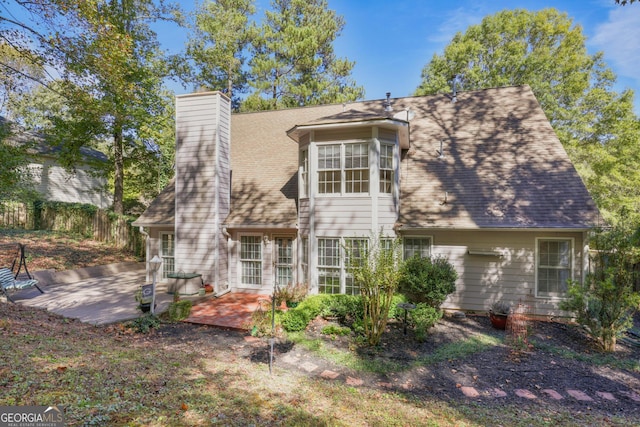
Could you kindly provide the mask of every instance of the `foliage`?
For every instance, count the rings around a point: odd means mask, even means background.
[[[281,315],[281,323],[283,327],[286,331],[292,331],[292,332],[304,330],[307,326],[311,318],[308,311],[304,310],[298,310],[297,307],[287,311]]]
[[[354,63],[336,56],[332,44],[344,27],[344,19],[328,8],[327,0],[272,0],[272,9],[265,12],[266,18],[259,28],[259,34],[252,44],[252,56],[249,62],[251,77],[249,83],[254,90],[245,100],[240,108],[244,111],[269,110],[291,107],[353,101],[363,97],[363,87],[357,87],[350,77]]]
[[[294,284],[290,283],[288,284],[277,288],[275,292],[276,304],[278,305],[284,301],[287,302],[299,303],[307,296],[309,289],[308,285],[305,283],[298,283]]]
[[[434,55],[422,71],[422,80],[415,95],[431,94],[452,90],[454,75],[458,90],[472,90],[511,85],[529,85],[596,202],[607,220],[617,220],[615,211],[621,205],[637,213],[640,207],[640,188],[636,185],[640,178],[640,147],[637,143],[640,132],[639,121],[633,111],[633,92],[628,90],[619,94],[613,89],[616,82],[615,74],[605,65],[601,51],[590,56],[587,51],[582,28],[572,23],[565,13],[550,8],[538,11],[516,10],[505,10],[484,18],[480,24],[471,26],[463,33],[457,33],[441,55]]]
[[[0,117],[0,165],[3,165],[0,169],[0,202],[5,201],[30,200],[36,197],[28,167],[28,159],[26,152],[29,144],[15,144],[12,139],[13,130],[11,124]]]
[[[156,316],[149,314],[147,314],[142,316],[127,323],[127,326],[137,332],[145,334],[151,331],[151,329],[156,328],[161,324],[160,320]]]
[[[378,345],[387,324],[391,304],[401,276],[401,269],[402,265],[399,239],[395,239],[387,245],[389,241],[380,233],[376,239],[372,239],[370,247],[346,248],[348,263],[348,271],[352,276],[355,284],[359,286],[363,307],[363,321],[364,333],[369,345],[373,346]]]
[[[7,120],[14,120],[7,107],[11,98],[30,92],[37,83],[36,82],[42,80],[44,75],[44,70],[40,63],[27,55],[14,44],[8,43],[0,36],[0,116],[4,116]]]
[[[40,60],[42,65],[56,70],[61,80],[54,86],[47,83],[46,87],[64,97],[64,107],[62,114],[50,116],[51,127],[47,132],[55,145],[61,146],[59,161],[71,169],[80,159],[80,148],[100,142],[107,145],[112,165],[114,201],[113,210],[119,214],[124,213],[124,179],[127,162],[141,155],[147,160],[154,155],[150,148],[165,142],[158,139],[158,128],[171,135],[173,127],[165,125],[166,104],[170,101],[162,91],[162,78],[168,74],[167,62],[160,52],[156,34],[151,30],[150,23],[158,19],[172,20],[175,10],[150,0],[121,0],[113,1],[95,0],[86,2],[57,1],[53,2],[19,2],[26,22],[11,21],[10,29],[1,33],[30,57]]]
[[[400,281],[398,290],[402,293],[412,302],[419,303],[423,302],[435,308],[439,308],[449,294],[455,292],[455,282],[458,276],[456,271],[446,258],[440,257],[421,257],[417,255],[405,261]]]
[[[360,296],[341,294],[332,294],[328,303],[321,313],[324,317],[335,317],[341,324],[348,324],[358,320],[362,320],[364,312],[362,300]]]
[[[398,304],[404,303],[408,302],[408,301],[405,295],[401,293],[396,293],[393,297],[389,310],[389,318],[393,318],[399,320],[403,320],[404,318],[405,310],[398,307]]]
[[[238,94],[247,91],[247,73],[243,68],[246,62],[246,49],[250,43],[254,41],[257,31],[255,24],[250,24],[250,19],[256,10],[253,0],[218,0],[216,1],[207,1],[199,5],[195,15],[195,19],[187,46],[187,54],[193,62],[195,68],[190,79],[200,85],[213,90],[219,89],[231,99],[235,109],[239,107],[240,100]]]
[[[189,317],[192,306],[192,302],[189,300],[180,300],[182,301],[173,302],[169,304],[168,310],[168,314],[169,318],[172,322],[176,322],[181,321]]]
[[[332,335],[345,336],[350,334],[351,333],[351,329],[347,327],[343,327],[336,325],[327,325],[322,328],[321,333],[324,335]]]
[[[640,261],[640,229],[627,223],[618,225],[609,230],[597,230],[592,237],[591,245],[596,249],[590,253],[592,269],[583,283],[575,282],[570,283],[567,300],[561,303],[561,308],[575,313],[578,323],[586,327],[589,334],[599,342],[604,350],[608,352],[615,351],[617,338],[631,326],[633,313],[640,308],[640,294],[633,291],[634,279],[633,266]]]
[[[442,318],[442,310],[439,309],[425,303],[420,303],[416,305],[415,309],[410,312],[411,320],[415,329],[416,339],[421,342],[425,341],[429,330],[432,327]]]
[[[507,302],[506,302],[499,300],[494,302],[491,306],[490,311],[495,314],[500,315],[507,315],[509,314],[511,309],[511,305]]]

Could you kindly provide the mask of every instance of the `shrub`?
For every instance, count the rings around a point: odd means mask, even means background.
[[[358,319],[362,319],[364,310],[361,297],[359,296],[340,294],[333,295],[328,301],[326,308],[320,313],[323,315],[335,316],[341,324],[351,323]]]
[[[420,342],[425,340],[429,329],[435,325],[442,317],[442,310],[433,307],[425,303],[419,303],[414,310],[411,311],[411,319],[415,329],[416,339]]]
[[[399,284],[398,291],[404,294],[411,302],[418,303],[425,303],[435,308],[439,308],[449,294],[455,292],[455,282],[458,277],[457,273],[454,268],[445,258],[439,257],[431,257],[423,258],[418,256],[414,256],[405,262],[401,278]]]
[[[393,318],[397,320],[403,320],[405,312],[405,309],[398,308],[398,304],[408,302],[406,296],[400,293],[396,293],[393,297],[391,305],[389,309],[389,318]]]
[[[351,333],[351,329],[347,327],[342,327],[335,325],[326,325],[326,326],[322,328],[321,333],[325,335],[336,335],[343,336],[348,335]]]
[[[168,310],[169,319],[174,322],[180,321],[185,319],[189,316],[192,305],[192,302],[188,300],[181,300],[179,301],[170,303]]]
[[[295,309],[291,309],[281,315],[281,323],[284,329],[290,332],[301,331],[305,329],[311,319],[308,315],[308,312],[303,310],[299,310]]]
[[[160,326],[160,320],[154,315],[149,314],[140,317],[129,322],[127,324],[128,327],[139,333],[148,333],[151,329]]]
[[[605,351],[615,351],[617,337],[627,330],[632,324],[632,317],[640,303],[640,295],[633,290],[634,277],[632,266],[640,261],[640,254],[638,237],[639,230],[634,234],[631,229],[622,223],[608,231],[597,231],[592,238],[592,243],[597,250],[591,257],[591,263],[594,267],[593,272],[588,274],[584,283],[575,282],[569,283],[568,298],[559,305],[564,310],[575,312],[578,323],[586,327],[589,334],[599,342]]]

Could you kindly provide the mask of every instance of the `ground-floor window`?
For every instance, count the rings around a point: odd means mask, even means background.
[[[368,239],[353,239],[345,239],[345,269],[344,273],[345,281],[345,288],[344,293],[351,295],[360,295],[360,287],[355,282],[352,276],[349,272],[349,267],[351,262],[359,262],[367,252],[369,247],[369,243]]]
[[[340,238],[318,238],[318,284],[320,293],[337,294],[341,292],[341,261]]]
[[[431,249],[432,241],[431,237],[404,237],[403,240],[403,256],[405,260],[417,255],[424,258],[431,256]]]
[[[262,237],[257,235],[255,236],[240,236],[240,252],[241,274],[241,283],[251,285],[262,285]]]
[[[537,295],[545,297],[562,297],[566,296],[569,281],[573,279],[573,239],[547,238],[540,238],[536,240],[536,259]]]
[[[161,233],[160,236],[161,243],[160,252],[160,256],[162,259],[162,279],[165,279],[169,276],[167,275],[175,272],[175,237],[174,233]]]

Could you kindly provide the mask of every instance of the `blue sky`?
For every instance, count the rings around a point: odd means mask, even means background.
[[[523,8],[536,11],[550,6],[567,13],[576,25],[580,25],[587,38],[587,47],[590,53],[603,51],[608,65],[617,73],[619,90],[630,88],[636,92],[636,113],[640,111],[640,4],[617,6],[613,0],[529,1],[503,0],[328,0],[329,7],[345,18],[346,26],[341,35],[334,44],[337,55],[356,62],[352,75],[356,82],[365,87],[365,99],[380,99],[389,91],[395,97],[411,95],[419,84],[421,71],[435,53],[441,54],[456,32],[464,32],[469,25],[477,24],[486,16],[505,9]],[[164,48],[174,52],[183,48],[185,34],[176,30],[166,29],[158,34]],[[259,17],[269,5],[269,0],[257,0]],[[181,1],[182,7],[187,10],[193,9],[194,1]],[[171,86],[178,93],[188,93],[191,89]]]

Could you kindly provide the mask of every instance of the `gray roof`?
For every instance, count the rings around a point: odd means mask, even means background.
[[[297,180],[298,152],[296,143],[286,136],[288,131],[298,126],[337,123],[356,120],[373,120],[409,109],[415,114],[410,121],[410,149],[403,151],[401,171],[401,196],[398,226],[402,228],[541,228],[588,229],[597,222],[600,214],[529,87],[518,86],[457,93],[457,102],[453,103],[449,94],[391,99],[393,113],[385,112],[383,99],[342,105],[332,105],[232,115],[232,167],[233,171],[232,210],[225,223],[229,227],[262,226],[295,228],[297,220]],[[142,218],[147,226],[153,217],[167,221],[169,217],[145,212]],[[173,212],[171,208],[158,206],[154,200],[155,211]],[[173,203],[167,195],[163,203]]]
[[[169,183],[151,203],[144,213],[132,223],[135,226],[174,226],[175,222],[175,181],[172,179]]]

